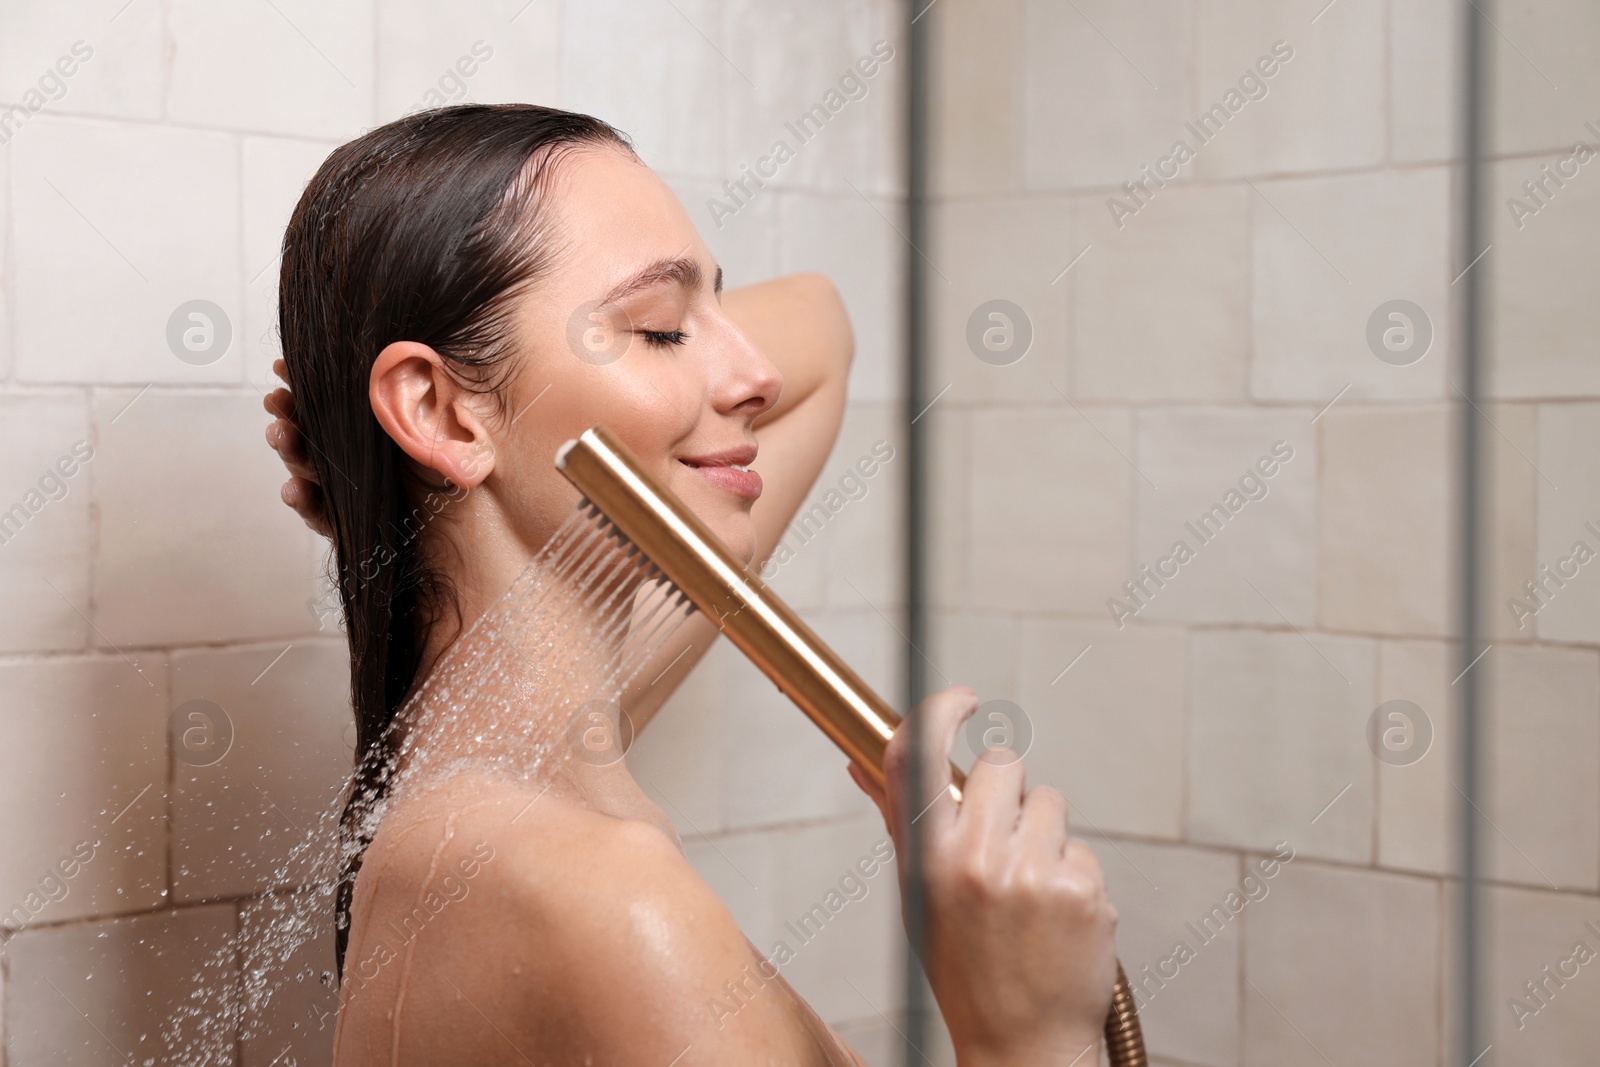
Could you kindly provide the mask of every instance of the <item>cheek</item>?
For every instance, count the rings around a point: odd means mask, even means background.
[[[518,536],[531,548],[544,544],[560,525],[575,510],[580,494],[555,467],[554,459],[558,448],[575,434],[533,423],[534,414],[543,405],[543,401],[526,415],[527,427],[519,424],[513,435],[501,441],[497,452],[495,470],[496,494],[514,524]]]
[[[716,441],[696,431],[706,410],[706,384],[697,361],[676,350],[664,354],[648,348],[636,337],[621,359],[605,366],[551,367],[542,378],[552,382],[549,392],[526,413],[529,420],[542,419],[535,433],[520,434],[519,452],[518,493],[526,494],[532,507],[547,506],[533,502],[559,499],[563,505],[555,523],[566,517],[566,495],[551,497],[549,478],[576,502],[579,495],[554,468],[554,455],[559,446],[598,423],[608,426],[653,474],[743,560],[750,561],[756,545],[748,507],[675,458],[724,443],[729,434],[721,433]],[[526,391],[531,398],[544,386],[541,380]]]

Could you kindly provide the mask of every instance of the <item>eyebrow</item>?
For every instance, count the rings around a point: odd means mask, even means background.
[[[634,275],[612,288],[601,301],[602,305],[611,304],[645,288],[665,282],[678,284],[689,290],[697,289],[703,281],[703,273],[699,264],[691,258],[679,256],[655,261]],[[723,289],[723,269],[717,266],[713,293],[720,294]]]

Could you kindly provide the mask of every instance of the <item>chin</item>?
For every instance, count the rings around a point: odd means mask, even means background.
[[[756,542],[754,527],[749,511],[740,507],[729,508],[726,503],[718,502],[716,512],[709,514],[705,511],[696,509],[698,513],[714,533],[737,559],[747,564],[751,563],[755,554]]]
[[[724,519],[721,523],[713,524],[713,529],[736,558],[748,565],[753,562],[756,551],[756,540],[752,521],[748,513],[742,511]]]

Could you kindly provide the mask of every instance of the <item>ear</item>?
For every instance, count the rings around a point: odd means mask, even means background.
[[[391,342],[376,358],[369,377],[369,400],[380,425],[410,458],[424,467],[444,475],[453,485],[470,489],[482,482],[494,467],[495,452],[485,419],[483,397],[460,385],[445,364],[445,358],[429,347],[413,341]]]

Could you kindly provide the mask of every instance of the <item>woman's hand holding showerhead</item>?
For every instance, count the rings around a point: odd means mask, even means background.
[[[1060,792],[1047,786],[1026,789],[1023,760],[1008,749],[990,749],[972,766],[959,805],[949,797],[949,758],[957,731],[979,702],[971,689],[953,688],[930,695],[900,724],[885,753],[885,789],[879,790],[859,767],[851,766],[852,777],[878,803],[896,843],[903,889],[907,875],[903,820],[920,834],[927,917],[923,962],[962,1066],[1000,1064],[1069,1064],[1101,1037],[1117,974],[1114,935],[1117,913],[1107,897],[1102,871],[1089,846],[1068,834],[1066,801]],[[907,728],[915,716],[921,719],[921,796],[935,798],[932,803],[905,795],[910,748]]]

